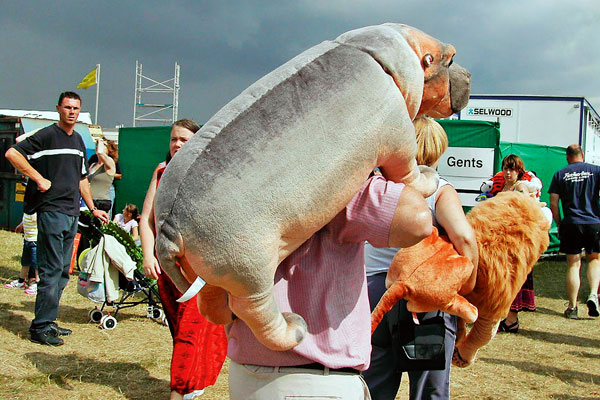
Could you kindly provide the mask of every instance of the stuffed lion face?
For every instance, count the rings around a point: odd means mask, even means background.
[[[465,321],[459,320],[456,348],[453,359],[453,364],[460,367],[465,367],[473,363],[478,349],[489,342],[495,334],[498,324],[507,314],[516,295],[539,258],[549,245],[548,231],[551,226],[543,212],[541,203],[529,196],[518,192],[501,192],[494,197],[478,204],[467,215],[467,219],[473,228],[477,239],[479,251],[479,260],[476,285],[473,291],[465,297],[477,307],[479,315],[468,335],[465,336]]]

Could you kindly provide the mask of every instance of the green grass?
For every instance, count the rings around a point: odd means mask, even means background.
[[[62,299],[59,317],[60,324],[74,331],[63,347],[53,348],[29,342],[28,328],[33,315],[35,298],[17,290],[4,289],[3,284],[17,277],[20,268],[19,259],[22,243],[21,235],[0,230],[0,358],[0,399],[42,399],[46,400],[85,399],[167,399],[169,395],[169,368],[172,346],[168,328],[147,318],[145,308],[140,306],[120,311],[117,318],[119,322],[114,330],[106,331],[89,322],[88,312],[95,304],[76,293],[76,276],[72,276]],[[538,312],[520,313],[520,334],[500,334],[487,346],[480,351],[478,359],[473,366],[465,369],[452,368],[451,389],[453,399],[544,399],[577,400],[600,399],[600,319],[587,317],[584,302],[588,292],[584,266],[582,270],[582,287],[580,293],[580,320],[567,320],[562,316],[566,300],[564,279],[566,267],[564,260],[541,261],[533,270]],[[226,363],[216,385],[207,389],[205,399],[228,399],[227,382],[228,363]],[[397,399],[408,399],[406,374]]]

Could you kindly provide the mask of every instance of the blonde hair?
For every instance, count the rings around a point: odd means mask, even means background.
[[[449,144],[447,135],[442,126],[432,118],[425,116],[415,119],[413,122],[415,129],[417,148],[416,160],[418,165],[422,165],[431,166],[435,164],[446,150]]]

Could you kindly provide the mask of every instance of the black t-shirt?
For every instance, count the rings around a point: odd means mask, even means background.
[[[53,211],[58,211],[68,215],[78,216],[80,207],[80,193],[79,186],[80,180],[88,174],[88,165],[85,157],[86,149],[81,136],[75,131],[70,136],[56,124],[42,129],[13,147],[23,155],[32,166],[45,178],[51,181],[51,186],[49,190],[43,193],[39,191],[36,183],[30,180],[25,193],[24,212],[31,214],[36,212]]]
[[[548,192],[558,194],[561,202],[564,217],[562,222],[574,224],[600,224],[600,208],[599,199],[600,183],[600,166],[595,165],[582,162],[575,162],[556,172],[551,182]]]

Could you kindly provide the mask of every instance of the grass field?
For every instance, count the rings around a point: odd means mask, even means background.
[[[35,299],[19,290],[4,289],[3,285],[18,276],[22,240],[20,235],[0,230],[0,360],[0,399],[35,399],[54,400],[77,399],[167,399],[169,395],[169,371],[171,340],[168,328],[147,318],[145,308],[141,306],[119,311],[117,328],[108,332],[89,322],[88,313],[94,303],[76,293],[76,276],[72,277],[62,299],[59,317],[60,324],[74,331],[63,346],[56,348],[34,344],[29,341],[28,328],[32,318]],[[451,390],[453,399],[552,399],[569,400],[600,399],[600,319],[587,318],[587,308],[580,303],[580,320],[567,320],[561,315],[565,308],[564,261],[541,261],[535,269],[537,312],[520,314],[520,334],[500,334],[479,353],[478,359],[472,367],[452,370]],[[216,385],[207,389],[204,399],[227,399],[227,362]],[[579,301],[584,302],[589,290],[583,278]],[[406,382],[402,383],[398,399],[408,399]]]

